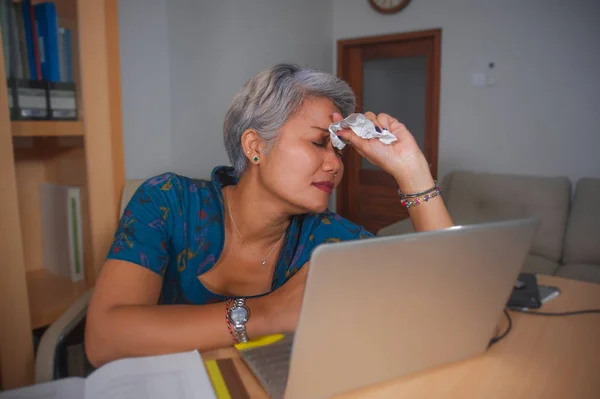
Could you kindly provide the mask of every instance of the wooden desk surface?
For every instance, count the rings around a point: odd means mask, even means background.
[[[456,363],[447,365],[334,397],[338,399],[375,398],[528,398],[600,398],[600,314],[592,314],[562,317],[539,316],[510,312],[514,324],[508,336],[481,355]],[[561,290],[560,296],[544,305],[543,311],[555,312],[596,308],[600,308],[600,285],[547,276],[538,276],[538,283],[558,286]],[[269,398],[242,361],[234,348],[225,348],[201,354],[205,360],[225,358],[231,358],[236,366],[251,398]]]

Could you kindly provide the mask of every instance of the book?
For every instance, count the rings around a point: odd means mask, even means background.
[[[94,371],[86,378],[72,377],[8,391],[0,394],[0,399],[130,399],[136,398],[159,399],[166,398],[189,399],[216,399],[216,395],[201,357],[198,351],[190,351],[178,353],[163,355],[121,359],[106,364]]]
[[[22,0],[21,2],[23,22],[24,27],[30,74],[29,73],[29,78],[33,80],[42,80],[38,45],[37,30],[34,15],[34,9],[31,0]]]
[[[73,282],[84,280],[84,272],[81,203],[80,188],[47,183],[42,183],[41,188],[41,206],[43,249],[43,267],[58,275],[70,277]]]
[[[23,69],[23,61],[19,36],[19,30],[18,18],[16,12],[16,5],[9,1],[8,4],[8,36],[5,38],[8,42],[10,58],[10,68],[7,74],[8,77],[20,79],[24,78]]]
[[[9,47],[10,39],[9,27],[10,19],[10,0],[0,0],[0,35],[2,38],[2,49],[5,63],[4,67],[6,76],[10,76],[11,66],[11,52]]]
[[[62,82],[72,83],[73,81],[72,77],[71,54],[71,32],[69,28],[59,27],[59,38],[60,80]]]
[[[20,58],[19,67],[21,69],[23,78],[28,79],[30,78],[29,62],[27,46],[26,41],[26,34],[24,22],[24,18],[21,5],[18,3],[12,3],[13,12],[12,15],[14,19],[13,25],[15,28],[15,32],[12,34],[16,36],[16,45],[18,45]]]
[[[38,42],[40,57],[40,61],[43,79],[52,82],[60,82],[59,39],[59,33],[58,16],[56,12],[55,4],[51,2],[44,2],[35,5],[34,8],[35,19],[38,33]]]

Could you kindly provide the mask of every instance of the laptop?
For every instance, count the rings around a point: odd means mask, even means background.
[[[514,220],[453,227],[435,231],[320,245],[312,252],[305,291],[296,332],[273,344],[240,351],[241,356],[271,397],[291,399],[324,398],[474,356],[485,351],[509,298],[532,242],[538,222],[533,219]]]

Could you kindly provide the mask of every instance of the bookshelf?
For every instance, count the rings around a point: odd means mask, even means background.
[[[13,121],[11,124],[11,132],[13,137],[52,137],[75,136],[84,136],[83,123],[80,121]]]
[[[72,31],[72,65],[79,119],[74,121],[10,121],[4,55],[0,46],[0,181],[0,382],[3,390],[33,383],[34,363],[32,330],[50,325],[87,290],[93,287],[111,242],[118,220],[119,199],[124,182],[119,65],[117,0],[54,0],[60,24]],[[40,185],[46,182],[75,186],[81,188],[82,224],[85,280],[73,283],[70,278],[56,275],[43,267],[42,251],[44,239],[41,229]],[[33,0],[33,5],[43,1]]]

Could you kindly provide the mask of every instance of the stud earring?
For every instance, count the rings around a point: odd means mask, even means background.
[[[255,162],[255,163],[259,161],[259,157],[258,156],[254,156],[253,158],[253,162]]]

